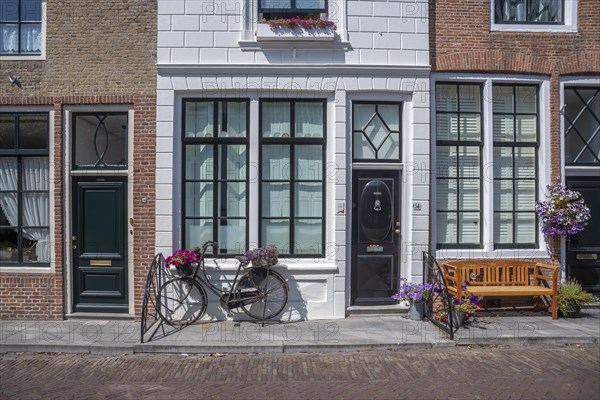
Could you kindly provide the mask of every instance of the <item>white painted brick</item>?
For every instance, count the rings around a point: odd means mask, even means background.
[[[383,32],[387,31],[387,17],[360,17],[359,25],[362,32],[379,32],[383,31]]]
[[[373,2],[373,15],[378,16],[401,17],[401,12],[400,3],[394,2]]]
[[[194,31],[199,29],[199,17],[196,15],[176,15],[171,18],[172,26],[171,30],[176,31]]]
[[[362,64],[387,64],[388,60],[387,51],[383,50],[368,50],[360,50],[360,59]]]
[[[169,168],[167,169],[163,169],[157,168],[156,171],[156,183],[159,184],[172,184],[173,180],[173,170]]]
[[[172,233],[173,232],[157,232],[156,235],[156,246],[159,247],[164,247],[171,246],[173,238]],[[171,252],[167,252],[168,255]]]
[[[168,200],[157,200],[156,203],[156,214],[159,215],[172,215],[173,211],[172,204],[172,199]]]
[[[430,138],[430,125],[428,124],[419,124],[413,123],[413,137],[416,139],[426,139]]]
[[[430,120],[430,114],[429,109],[425,108],[415,108],[413,111],[413,121],[416,123],[428,123]]]
[[[202,48],[200,51],[200,59],[202,64],[227,64],[227,57],[228,53],[227,49],[219,49],[215,48],[211,49],[206,48]]]
[[[359,30],[359,17],[355,16],[349,16],[347,20],[347,30],[350,32],[358,32]]]
[[[157,116],[156,114],[157,121],[166,122],[171,122],[173,119],[173,107],[171,106],[157,106]]]
[[[360,64],[360,54],[359,50],[351,50],[353,51],[346,52],[345,55],[344,60],[346,64],[354,65],[355,64]]]
[[[425,50],[425,51],[429,49],[429,38],[427,34],[406,34],[402,36],[402,49],[407,50]]]
[[[162,200],[172,200],[173,198],[173,185],[169,184],[158,184],[160,185],[156,185],[156,193],[157,199]]]
[[[309,78],[307,84],[307,89],[310,90],[317,90],[317,91],[321,89],[322,78],[318,76],[309,76]]]
[[[171,49],[169,48],[160,48],[158,49],[157,50],[157,63],[159,64],[163,64],[170,63],[171,59],[170,57],[171,55]]]
[[[186,0],[185,9],[186,14],[211,15],[213,15],[217,11],[216,6],[212,0]]]
[[[337,292],[344,292],[345,290],[346,285],[346,281],[345,277],[339,277],[339,276],[334,278],[334,291]]]
[[[212,48],[214,45],[213,32],[185,32],[185,47],[208,47]]]
[[[349,35],[349,41],[353,48],[360,48],[371,49],[373,46],[373,34],[371,33],[353,32],[349,32],[348,37]]]
[[[230,48],[229,51],[229,64],[253,64],[254,60],[255,52],[242,51],[236,48]]]
[[[174,64],[199,64],[199,48],[173,48],[171,51],[171,62]]]
[[[429,65],[430,63],[429,51],[416,51],[416,64],[419,65]]]
[[[157,43],[158,47],[183,47],[184,43],[184,32],[169,32],[159,31],[158,36]]]
[[[429,11],[427,2],[405,2],[401,4],[401,13],[403,19],[410,19],[408,18],[417,19],[421,19],[428,20]]]
[[[178,90],[184,90],[188,89],[187,86],[187,81],[185,76],[181,75],[176,75],[178,76],[172,76],[171,81],[172,81],[173,89]]]
[[[308,77],[296,76],[293,79],[293,84],[303,90],[305,90],[307,87],[308,81]]]
[[[170,107],[157,107],[157,113],[159,108],[160,112],[169,115],[169,117],[161,117],[164,118],[170,118],[163,121],[157,121],[157,137],[172,137],[174,132],[172,119],[173,117],[172,106]]]
[[[371,16],[373,13],[372,1],[347,1],[347,12],[348,16]]]
[[[415,33],[416,30],[415,25],[415,19],[389,18],[388,25],[389,32],[393,32],[408,33],[410,34]]]
[[[416,19],[415,22],[415,33],[423,33],[428,34],[429,32],[429,20],[427,19]]]
[[[388,78],[387,81],[387,89],[393,91],[399,91],[400,89],[401,82],[401,78]]]
[[[373,86],[372,85],[372,78],[368,77],[359,77],[358,80],[358,88],[361,90],[372,90]]]
[[[166,105],[173,105],[174,101],[174,94],[172,90],[158,90],[157,93],[157,105],[161,106]]]
[[[157,153],[166,152],[173,152],[173,138],[172,133],[170,137],[157,137],[156,140],[156,149]]]
[[[374,44],[374,48],[387,49],[400,49],[401,45],[401,35],[398,33],[384,33],[380,34],[375,34],[373,40]]]
[[[159,15],[158,18],[158,31],[169,31],[171,28],[171,15]]]
[[[200,90],[203,88],[202,83],[202,78],[198,76],[187,76],[186,79],[187,86],[189,90]]]
[[[243,17],[240,15],[230,15],[228,16],[227,17],[227,22],[228,30],[231,32],[240,32],[243,28]]]
[[[391,64],[404,65],[414,65],[416,58],[416,52],[413,50],[389,50],[389,61]]]
[[[167,216],[160,216],[156,218],[156,230],[159,231],[165,231],[173,228],[172,218]]]
[[[308,62],[318,64],[329,64],[333,63],[333,53],[329,50],[323,50],[315,49],[315,50],[308,52]]]
[[[158,15],[175,14],[184,14],[185,10],[184,1],[182,0],[158,0]]]
[[[386,90],[387,86],[387,78],[381,76],[377,76],[373,78],[373,89],[376,90]]]
[[[237,32],[215,32],[214,37],[214,43],[215,47],[232,47],[239,48],[238,42],[240,38],[240,34]]]
[[[157,76],[157,89],[172,89],[172,85],[170,76]]]
[[[200,30],[207,32],[216,31],[227,31],[228,27],[227,22],[227,16],[207,15],[202,15],[200,18]]]
[[[351,91],[358,90],[359,86],[358,85],[358,79],[355,77],[343,77],[343,84],[345,89]]]

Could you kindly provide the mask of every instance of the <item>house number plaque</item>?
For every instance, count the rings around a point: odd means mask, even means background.
[[[112,266],[112,260],[90,260],[90,266]]]
[[[576,257],[577,260],[597,260],[598,258],[598,254],[577,254]]]

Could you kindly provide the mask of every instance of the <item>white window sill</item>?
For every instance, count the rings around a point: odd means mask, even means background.
[[[8,56],[0,56],[0,61],[34,61],[32,60],[39,61],[45,61],[46,59],[44,55],[39,55],[19,56],[15,56],[12,55]]]
[[[577,26],[573,25],[550,25],[528,24],[491,24],[490,31],[495,32],[513,32],[550,33],[577,33]]]
[[[333,28],[317,29],[310,29],[308,30],[303,28],[287,29],[273,29],[267,24],[257,24],[256,36],[256,40],[260,42],[263,41],[316,41],[320,42],[333,41],[335,37],[335,32]]]

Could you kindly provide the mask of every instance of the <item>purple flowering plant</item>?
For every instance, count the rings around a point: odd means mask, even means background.
[[[184,249],[179,249],[173,253],[173,255],[166,257],[165,261],[168,268],[169,267],[174,266],[176,268],[186,264],[193,263],[199,261],[199,255],[195,252],[190,250]]]
[[[579,192],[568,189],[557,181],[557,182],[547,186],[549,192],[546,201],[541,200],[536,203],[536,211],[545,236],[550,237],[556,236],[567,237],[583,230],[591,217],[589,209],[582,198]]]
[[[330,29],[336,30],[337,28],[333,21],[325,20],[318,18],[303,18],[298,17],[294,18],[289,18],[275,19],[267,21],[267,22],[272,30],[281,29],[288,29],[303,28],[307,30],[314,29]]]
[[[431,294],[433,287],[433,285],[429,283],[423,284],[419,284],[410,282],[405,278],[400,278],[400,285],[397,291],[397,293],[391,296],[393,300],[400,301],[419,302],[428,300]]]
[[[273,245],[268,245],[268,246],[256,248],[251,250],[247,251],[244,255],[246,259],[246,263],[251,263],[254,267],[267,266],[271,266],[277,264],[278,260],[279,253],[277,247]]]
[[[454,298],[453,302],[454,310],[458,313],[464,313],[467,317],[473,314],[477,310],[482,308],[481,301],[482,303],[483,297],[481,296],[474,296],[468,289],[471,282],[465,281],[461,287],[462,293],[461,298]]]

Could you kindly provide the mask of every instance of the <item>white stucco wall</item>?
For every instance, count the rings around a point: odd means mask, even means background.
[[[282,318],[343,318],[350,303],[350,203],[352,171],[351,142],[348,133],[351,129],[351,102],[356,100],[403,101],[402,144],[402,217],[401,275],[420,281],[422,267],[420,250],[425,249],[429,240],[429,157],[430,141],[428,23],[426,1],[330,1],[330,18],[336,20],[338,37],[332,42],[300,42],[278,41],[259,43],[254,40],[255,18],[243,18],[254,1],[159,0],[157,139],[157,252],[168,254],[179,245],[180,165],[181,100],[187,97],[241,97],[250,99],[250,162],[258,161],[258,100],[262,98],[299,97],[326,98],[328,119],[326,185],[326,257],[322,259],[281,260],[280,270],[290,283],[290,307]],[[249,218],[249,239],[251,248],[258,241],[258,217]],[[258,208],[258,185],[251,185],[249,192],[250,210],[254,203]],[[208,315],[216,318],[223,317],[215,303],[210,305]],[[234,262],[219,262],[226,270],[233,268]],[[419,203],[421,210],[413,211],[413,203]]]

